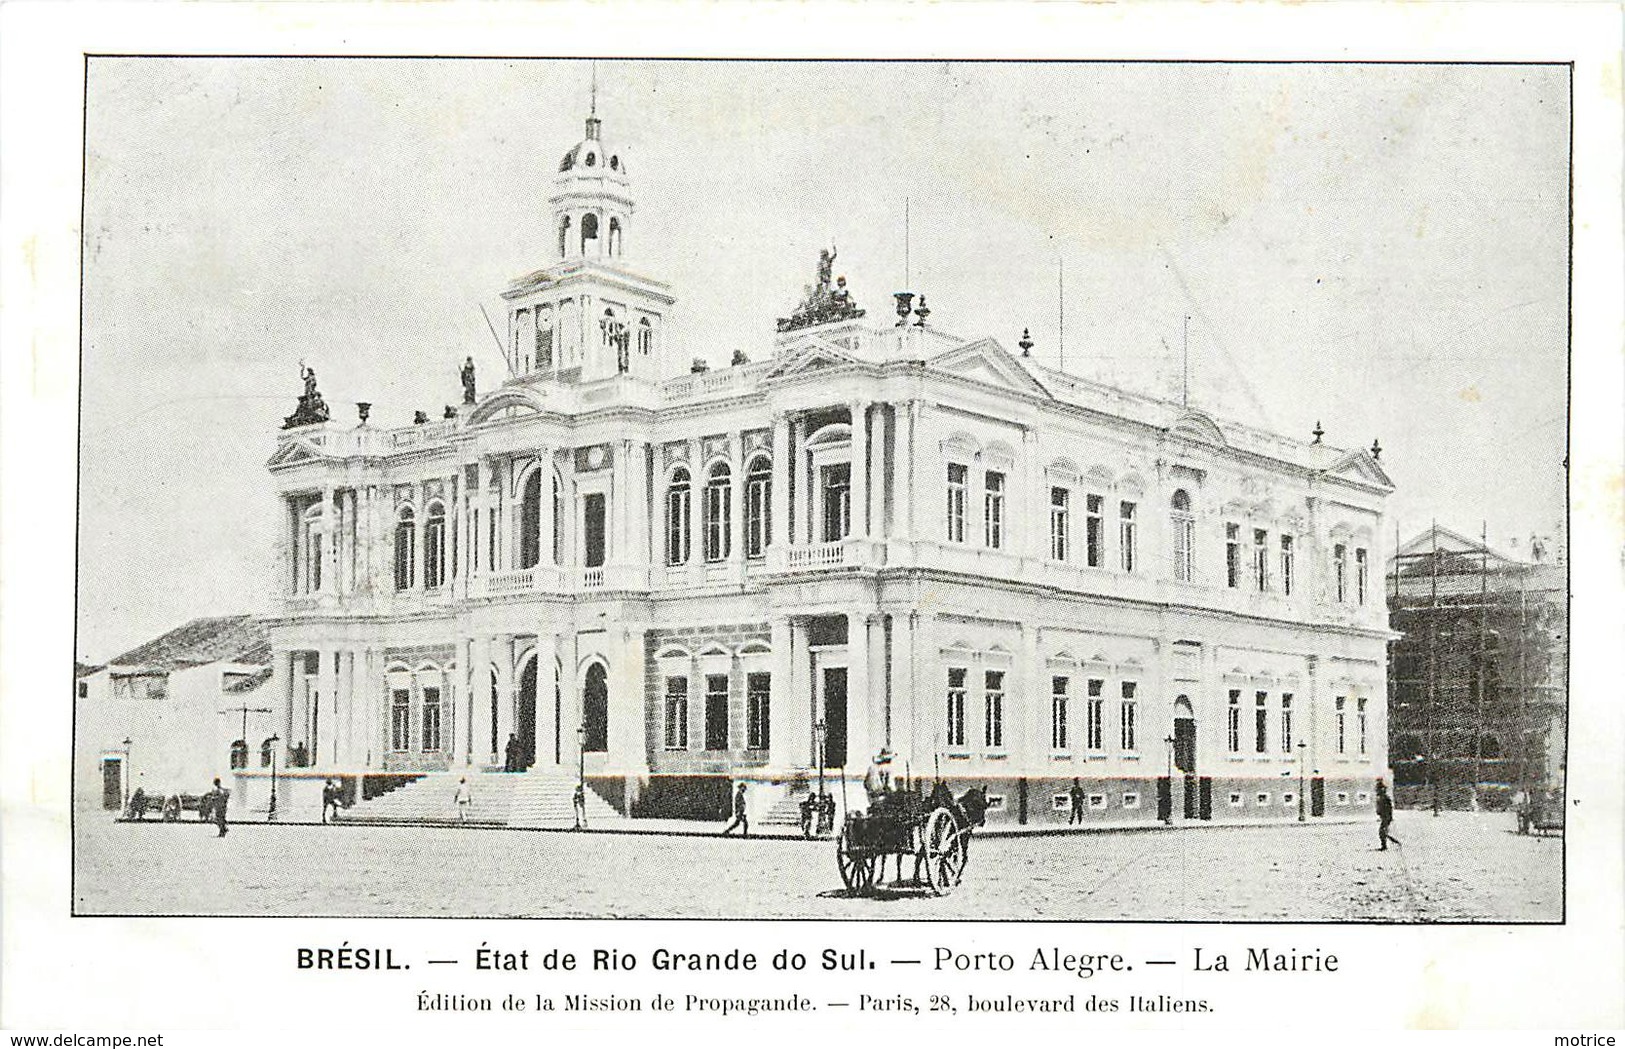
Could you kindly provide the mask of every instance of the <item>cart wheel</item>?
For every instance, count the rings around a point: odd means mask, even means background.
[[[856,856],[852,850],[852,831],[850,821],[843,823],[837,842],[837,864],[845,887],[850,891],[859,891],[868,887],[869,867],[867,858]]]
[[[947,895],[958,883],[963,869],[958,823],[947,809],[936,809],[928,818],[920,847],[928,887],[935,896]]]

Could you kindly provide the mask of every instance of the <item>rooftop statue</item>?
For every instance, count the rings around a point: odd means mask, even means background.
[[[475,366],[470,355],[465,360],[460,373],[463,390],[463,403],[467,405],[476,404],[476,387]]]
[[[805,298],[790,316],[777,320],[777,331],[782,333],[831,322],[862,317],[865,311],[857,306],[846,286],[846,278],[842,276],[831,282],[837,251],[833,248],[820,251],[816,284],[805,288]]]
[[[300,372],[305,391],[299,396],[296,411],[284,419],[283,430],[316,423],[329,421],[329,409],[317,388],[317,381],[315,371],[301,363]]]

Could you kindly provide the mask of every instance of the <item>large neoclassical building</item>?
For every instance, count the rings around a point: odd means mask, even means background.
[[[1050,369],[990,338],[964,339],[931,326],[924,303],[903,295],[865,312],[823,258],[815,287],[749,358],[713,371],[668,359],[676,300],[669,286],[632,268],[635,210],[626,160],[588,119],[585,138],[562,157],[552,198],[551,258],[504,290],[509,379],[442,418],[396,429],[330,422],[312,377],[268,464],[280,511],[272,693],[293,775],[378,780],[397,773],[498,778],[510,763],[566,793],[581,769],[599,802],[630,816],[715,816],[735,781],[747,781],[759,816],[785,811],[818,778],[860,777],[878,748],[893,750],[895,774],[986,783],[995,821],[1065,821],[1074,778],[1086,791],[1087,820],[1334,817],[1369,805],[1374,780],[1386,774],[1385,605],[1373,564],[1390,483],[1375,455],[1282,436]]]

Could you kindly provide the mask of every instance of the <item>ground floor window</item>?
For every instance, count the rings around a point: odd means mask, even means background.
[[[1132,753],[1137,750],[1137,707],[1136,698],[1137,684],[1133,682],[1122,682],[1122,700],[1120,712],[1120,737],[1121,749],[1125,752]]]
[[[392,693],[391,722],[391,749],[397,751],[409,750],[411,737],[410,726],[410,691],[406,689],[394,689]]]
[[[1004,692],[1003,687],[1004,671],[987,671],[985,675],[985,745],[990,748],[1003,748],[1003,708]]]
[[[771,675],[765,672],[748,674],[747,679],[747,746],[754,750],[767,750],[770,745],[770,707]]]
[[[1088,696],[1086,712],[1086,747],[1092,751],[1100,751],[1104,749],[1104,701],[1102,695],[1104,681],[1092,678],[1087,683]]]
[[[442,735],[440,689],[435,687],[425,687],[422,693],[423,700],[422,721],[422,749],[425,753],[438,752],[442,749]]]
[[[1068,725],[1069,677],[1055,675],[1052,679],[1052,750],[1063,751],[1068,748]]]
[[[671,676],[666,678],[665,703],[665,747],[669,750],[680,750],[686,748],[687,724],[687,702],[688,682],[685,676]]]
[[[705,749],[709,751],[727,751],[729,744],[729,728],[728,719],[729,679],[727,675],[713,675],[706,676],[705,723]]]
[[[948,747],[965,747],[965,699],[967,670],[963,668],[948,668],[948,675],[946,740]]]

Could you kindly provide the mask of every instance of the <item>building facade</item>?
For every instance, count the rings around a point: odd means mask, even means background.
[[[272,668],[284,739],[311,755],[313,771],[346,776],[523,769],[564,780],[580,775],[625,814],[715,816],[735,781],[753,781],[752,806],[781,811],[818,778],[861,777],[877,748],[892,749],[894,775],[986,783],[994,820],[1065,822],[1073,780],[1084,786],[1089,820],[1285,818],[1333,816],[1369,805],[1373,780],[1385,775],[1387,611],[1371,568],[1390,483],[1373,454],[1294,440],[1046,368],[989,338],[962,339],[931,326],[923,297],[861,309],[825,254],[808,295],[754,356],[722,369],[671,367],[674,296],[666,285],[629,268],[635,209],[625,162],[594,120],[559,165],[547,245],[554,257],[504,290],[509,380],[477,397],[466,370],[464,406],[400,430],[327,421],[312,379],[269,464],[280,520]]]

